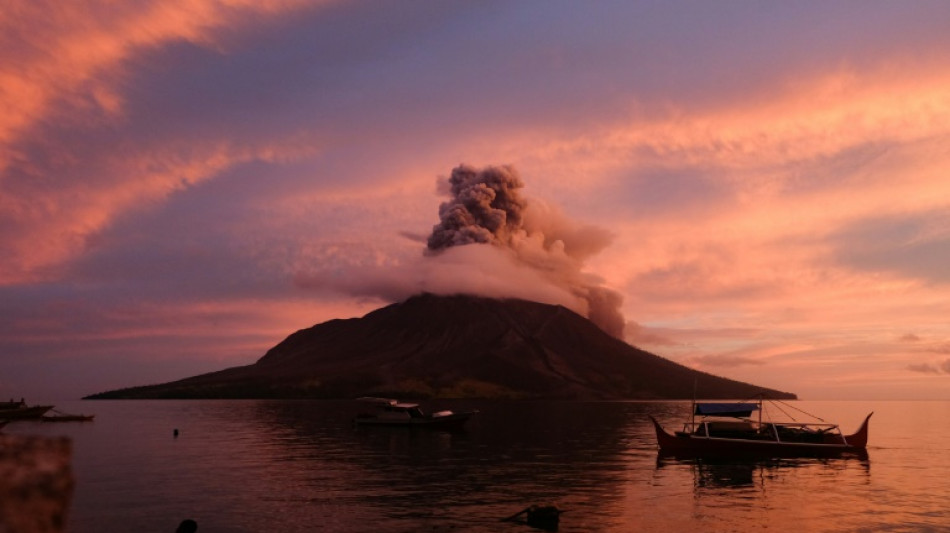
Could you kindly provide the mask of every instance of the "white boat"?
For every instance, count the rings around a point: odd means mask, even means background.
[[[417,403],[401,402],[395,399],[368,397],[357,398],[360,401],[374,404],[376,408],[372,413],[363,412],[357,415],[354,421],[357,425],[368,425],[385,426],[455,428],[460,427],[470,418],[479,412],[477,410],[463,411],[441,410],[430,413],[425,413]]]

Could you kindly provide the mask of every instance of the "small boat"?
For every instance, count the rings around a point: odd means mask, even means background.
[[[55,406],[49,405],[45,405],[29,406],[22,400],[18,402],[0,402],[0,420],[12,420],[37,419]]]
[[[475,410],[457,412],[450,410],[441,410],[430,413],[424,412],[417,403],[400,402],[394,399],[367,397],[362,397],[357,400],[375,404],[377,410],[372,413],[359,413],[353,421],[358,425],[417,427],[455,428],[461,427],[471,417],[479,412]]]
[[[763,420],[763,399],[757,402],[723,403],[693,403],[691,419],[684,424],[683,430],[670,434],[651,416],[655,428],[659,451],[663,454],[683,456],[789,457],[808,456],[835,456],[866,453],[869,420],[873,412],[867,416],[856,433],[844,435],[837,424],[825,422],[816,416],[818,422],[778,421]],[[751,418],[754,411],[758,411],[757,419]]]

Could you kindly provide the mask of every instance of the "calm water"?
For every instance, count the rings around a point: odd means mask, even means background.
[[[840,423],[850,433],[871,410],[869,458],[715,463],[658,459],[648,413],[658,417],[669,429],[680,424],[689,409],[689,402],[573,403],[440,402],[439,406],[476,407],[482,412],[463,432],[352,427],[350,419],[360,407],[355,402],[299,401],[101,401],[60,403],[59,410],[97,414],[95,422],[51,424],[22,422],[7,426],[5,433],[72,436],[77,484],[69,521],[72,533],[115,531],[173,532],[182,518],[195,518],[201,533],[277,531],[402,532],[480,531],[521,532],[536,531],[524,525],[498,521],[532,504],[554,504],[568,512],[561,517],[560,531],[844,532],[950,531],[950,402],[796,402],[799,407]]]

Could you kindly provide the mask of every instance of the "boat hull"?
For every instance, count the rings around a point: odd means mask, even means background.
[[[661,453],[674,456],[747,457],[831,457],[851,454],[858,455],[866,454],[866,448],[870,413],[859,430],[851,435],[844,436],[843,441],[835,442],[815,443],[711,437],[682,433],[670,434],[651,416],[656,433],[658,446]]]
[[[46,406],[42,405],[38,406],[22,407],[10,409],[0,409],[0,420],[10,420],[31,419],[35,419],[40,417],[54,407],[52,405]]]

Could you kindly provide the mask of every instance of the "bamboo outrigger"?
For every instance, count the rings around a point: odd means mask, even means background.
[[[96,415],[75,414],[61,413],[54,409],[52,410],[58,414],[50,415],[43,415],[39,420],[43,422],[80,422],[93,421],[95,416]]]

